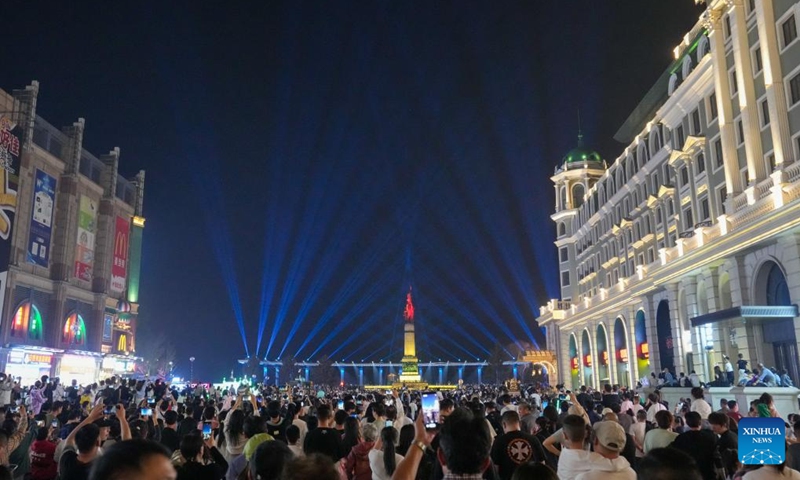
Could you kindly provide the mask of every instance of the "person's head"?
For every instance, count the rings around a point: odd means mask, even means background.
[[[646,422],[647,418],[647,414],[645,410],[642,409],[637,412],[636,416],[636,420],[639,422]]]
[[[568,404],[570,403],[565,401],[560,404],[561,413],[567,413],[572,405]]]
[[[530,404],[523,402],[518,405],[518,411],[520,416],[524,416],[530,414],[531,412],[531,408]]]
[[[103,454],[94,461],[89,475],[89,480],[173,480],[177,478],[176,472],[171,462],[169,453],[161,444],[151,441],[138,439],[116,443],[104,450]]]
[[[317,411],[317,417],[319,422],[319,426],[324,428],[329,427],[332,422],[333,418],[333,413],[331,407],[327,405],[320,405]]]
[[[294,425],[290,425],[286,430],[285,434],[288,442],[290,445],[294,445],[299,441],[300,435],[300,430],[298,426]]]
[[[562,426],[563,432],[568,441],[575,443],[581,443],[585,440],[586,434],[586,422],[583,416],[575,415],[568,415],[564,420]]]
[[[682,451],[674,448],[657,448],[652,450],[640,460],[638,468],[638,478],[644,480],[702,480],[702,477],[694,459]]]
[[[724,410],[727,410],[728,408],[728,400],[724,398],[723,397],[720,401],[720,408]]]
[[[337,429],[344,429],[345,423],[350,416],[343,410],[337,410],[334,415],[334,421]]]
[[[693,399],[704,399],[704,391],[702,387],[695,387],[691,389],[691,395]]]
[[[256,435],[267,432],[265,427],[264,420],[259,416],[252,415],[247,417],[244,421],[242,431],[245,437],[249,439]]]
[[[178,414],[175,410],[170,410],[165,412],[163,416],[165,425],[170,428],[176,428],[178,421]]]
[[[518,466],[511,478],[511,480],[559,480],[557,473],[551,468],[545,464],[529,462]]]
[[[94,422],[100,430],[100,434],[98,440],[101,446],[109,437],[111,424],[111,421],[101,419]]]
[[[372,409],[373,417],[376,419],[381,418],[385,418],[386,414],[386,406],[381,402],[369,404]]]
[[[663,410],[656,412],[655,417],[656,423],[660,429],[669,429],[672,427],[673,419],[673,415],[667,410]]]
[[[715,434],[721,434],[728,430],[729,426],[729,418],[726,414],[719,412],[714,412],[708,415],[708,422]]]
[[[456,409],[445,421],[439,434],[440,442],[440,447],[437,453],[438,460],[450,472],[457,475],[477,474],[483,472],[490,465],[491,461],[489,456],[492,443],[487,422],[483,419],[476,418],[471,412],[465,409]]]
[[[738,404],[736,400],[729,400],[727,404],[728,408],[734,413],[739,411],[739,409]]]
[[[281,477],[281,473],[285,465],[293,458],[293,454],[286,444],[280,441],[267,441],[260,444],[255,450],[248,464],[249,480],[266,480],[277,479]]]
[[[75,436],[75,441],[79,454],[88,455],[96,452],[99,446],[100,428],[94,424],[87,424],[80,428]]]
[[[392,427],[386,427],[381,430],[381,437],[383,452],[383,465],[388,475],[392,475],[396,469],[395,452],[395,444],[398,439],[398,432]]]
[[[609,384],[605,384],[603,388],[604,392],[604,393],[608,394],[612,392],[612,386]]]
[[[516,431],[520,430],[520,417],[517,411],[509,410],[502,414],[502,425],[504,432]]]
[[[403,447],[405,452],[410,447],[414,440],[415,432],[414,425],[405,425],[401,428],[399,438],[399,445]]]
[[[792,426],[795,437],[796,438],[800,439],[800,420],[796,421],[795,422]]]
[[[374,423],[368,423],[362,427],[361,435],[364,441],[369,443],[373,443],[377,441],[379,433],[377,428]]]
[[[659,397],[657,393],[653,392],[648,395],[648,400],[653,404],[658,403],[659,399]]]
[[[243,428],[244,424],[245,414],[243,410],[238,409],[232,411],[225,419],[227,430],[226,435],[230,434],[231,438],[237,438],[243,434]]]
[[[760,397],[761,402],[766,405],[771,407],[774,403],[774,400],[771,394],[764,392]]]
[[[702,419],[701,415],[697,412],[687,412],[684,417],[686,424],[690,429],[695,430],[699,430],[702,425]]]
[[[36,433],[36,440],[38,441],[42,441],[46,440],[50,432],[48,428],[39,428]]]
[[[594,438],[593,443],[594,451],[607,458],[615,458],[619,456],[620,452],[624,449],[626,441],[626,435],[624,429],[618,422],[606,420],[597,423],[593,426]]]
[[[203,452],[204,440],[200,431],[194,431],[184,436],[180,443],[180,452],[186,461],[199,461]]]
[[[440,419],[444,419],[451,414],[452,414],[455,408],[455,402],[451,399],[447,398],[440,402]]]
[[[340,480],[339,474],[331,459],[327,456],[319,454],[312,454],[305,457],[294,458],[286,463],[282,472],[281,480]]]

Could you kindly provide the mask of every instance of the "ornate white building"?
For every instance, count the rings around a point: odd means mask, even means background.
[[[800,63],[800,3],[793,0],[709,0],[698,22],[674,50],[675,59],[614,137],[628,145],[615,161],[606,163],[597,153],[580,144],[566,156],[554,173],[556,240],[560,269],[561,298],[542,307],[539,322],[547,331],[548,348],[557,352],[561,379],[568,385],[635,384],[637,379],[667,367],[674,373],[695,371],[706,380],[713,380],[713,366],[723,366],[723,355],[729,355],[734,365],[739,352],[754,366],[759,362],[788,371],[797,384],[800,379],[798,356],[800,284]]]

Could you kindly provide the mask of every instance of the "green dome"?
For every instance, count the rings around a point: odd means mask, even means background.
[[[566,165],[576,163],[582,164],[586,162],[602,162],[602,159],[599,153],[595,151],[581,146],[579,146],[569,151],[564,157],[563,162]]]

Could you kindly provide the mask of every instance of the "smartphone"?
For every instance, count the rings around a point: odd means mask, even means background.
[[[437,427],[439,420],[440,407],[438,397],[435,393],[424,393],[422,396],[422,413],[426,429],[433,429]]]
[[[304,402],[301,401],[300,404],[301,407],[304,407]]]
[[[543,401],[542,404],[542,409],[544,409],[548,407],[549,402],[547,401]]]
[[[385,391],[386,395],[392,395],[392,391],[391,390],[387,390]]]
[[[56,419],[54,419],[51,423],[51,427],[54,428],[58,428],[59,426],[59,421]]]
[[[340,410],[344,410],[344,401],[340,400],[337,404],[337,409]]]
[[[149,397],[147,403],[151,405],[154,405],[156,403],[155,398],[151,397],[150,399]]]
[[[354,413],[350,415],[350,417],[358,419],[358,414]]]
[[[104,410],[104,415],[113,415],[114,413],[114,406],[107,406]]]
[[[41,428],[44,427],[46,422],[43,420],[37,420],[36,423],[37,427]]]
[[[152,416],[153,414],[153,409],[151,408],[141,408],[140,411],[140,415],[143,416]]]
[[[212,428],[211,423],[205,423],[204,422],[202,431],[203,435],[203,438],[206,439],[210,438],[210,437],[212,433]]]
[[[386,420],[385,423],[385,427],[392,427],[393,425],[393,421],[389,420]]]

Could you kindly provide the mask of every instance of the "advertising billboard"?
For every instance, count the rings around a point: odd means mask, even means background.
[[[87,281],[91,281],[92,277],[94,262],[94,253],[96,229],[97,208],[97,204],[93,199],[81,194],[80,199],[75,265],[75,277]]]
[[[11,121],[10,117],[0,116],[0,272],[7,272],[10,261],[11,236],[17,205],[17,193],[19,178],[22,132],[22,128]]]
[[[110,289],[114,292],[120,293],[125,290],[127,271],[127,267],[128,249],[130,237],[130,224],[125,218],[117,216],[116,218],[114,244],[112,264]]]
[[[44,172],[36,169],[33,197],[33,206],[30,225],[29,243],[27,254],[27,262],[48,268],[52,231],[52,223],[55,201],[56,179]]]

